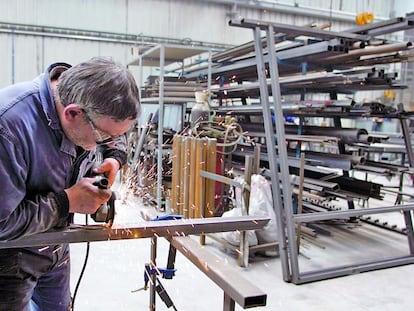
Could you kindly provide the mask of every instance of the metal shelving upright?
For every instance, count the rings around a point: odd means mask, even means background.
[[[279,229],[279,249],[284,281],[299,284],[352,274],[362,272],[414,263],[414,237],[411,213],[414,209],[414,204],[410,204],[362,209],[352,209],[337,211],[318,212],[305,214],[294,214],[292,206],[292,191],[289,179],[289,168],[285,135],[284,119],[281,105],[282,101],[279,81],[278,56],[273,48],[275,45],[274,36],[281,33],[290,36],[307,35],[325,40],[331,40],[338,39],[353,42],[368,42],[372,37],[367,35],[349,32],[333,32],[268,22],[245,19],[230,21],[230,25],[245,28],[251,28],[253,32],[258,81],[260,86],[260,99],[262,108],[272,188],[273,202]],[[305,272],[301,272],[299,266],[296,230],[296,225],[324,220],[339,219],[347,219],[364,215],[389,213],[395,211],[401,212],[404,216],[408,246],[408,254],[404,256],[396,256],[388,258],[364,262]],[[267,72],[270,76],[270,88],[273,99],[273,107],[271,107],[268,83],[267,78]],[[271,108],[275,115],[275,127],[271,117]],[[375,31],[374,27],[370,26],[367,31]],[[263,31],[265,35],[265,40],[261,39]],[[262,47],[265,41],[267,48]],[[407,129],[403,129],[408,137]],[[384,25],[388,27],[398,27],[392,26]]]

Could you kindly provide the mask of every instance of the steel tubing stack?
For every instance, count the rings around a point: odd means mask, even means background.
[[[279,30],[275,35],[274,46],[277,56],[280,78],[284,79],[286,75],[296,75],[295,78],[299,78],[304,72],[308,74],[317,72],[326,75],[326,80],[322,82],[323,77],[312,77],[305,91],[333,90],[343,84],[341,90],[350,93],[360,90],[361,83],[366,90],[372,84],[362,75],[357,79],[351,79],[344,73],[340,73],[356,66],[373,66],[398,62],[407,62],[413,59],[412,42],[396,42],[375,38],[374,35],[382,35],[410,28],[414,23],[414,16],[409,16],[393,19],[388,22],[381,22],[343,32],[337,32],[308,27],[272,23],[273,27]],[[228,83],[249,80],[254,81],[256,76],[255,57],[253,51],[253,41],[221,52],[213,54],[212,78]],[[241,24],[262,27],[270,22],[243,19],[230,22],[231,26]],[[184,73],[185,77],[196,78],[205,75],[206,69],[197,68]],[[301,85],[284,82],[282,86],[282,93],[291,93],[299,89]],[[396,88],[402,87],[393,79],[389,80],[383,79],[381,87]],[[269,63],[266,41],[262,38],[262,44],[265,49],[264,54],[265,66]],[[333,74],[338,76],[338,83],[332,86]],[[379,89],[378,83],[372,85],[372,89]],[[325,72],[326,68],[329,68],[330,73]],[[234,94],[235,98],[240,94]],[[257,92],[254,96],[258,97]]]
[[[215,203],[215,181],[207,179],[201,177],[200,171],[205,171],[215,173],[216,169],[216,147],[217,141],[213,139],[191,137],[179,135],[175,135],[173,139],[172,160],[171,210],[187,218],[191,218],[210,217],[214,216]]]
[[[176,81],[164,81],[164,97],[169,97],[190,98],[192,101],[194,98],[194,93],[197,91],[204,91],[207,87],[205,83],[199,83],[195,81],[181,81],[180,82],[178,78]],[[156,97],[160,96],[160,82],[157,78],[156,80],[147,82],[145,86],[143,87],[143,91],[146,97]]]

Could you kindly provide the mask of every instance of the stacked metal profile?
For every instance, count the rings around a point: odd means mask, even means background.
[[[302,95],[311,92],[328,93],[334,101],[338,93],[351,93],[361,90],[402,88],[397,82],[395,73],[387,73],[378,67],[366,68],[387,63],[413,60],[412,43],[408,42],[401,44],[378,38],[379,36],[412,27],[414,23],[413,15],[374,24],[345,32],[337,32],[280,24],[271,22],[245,19],[229,22],[234,26],[253,30],[254,56],[236,57],[216,66],[212,70],[213,78],[223,82],[217,92],[222,101],[246,94],[257,97],[261,106],[269,176],[272,184],[273,205],[276,212],[279,230],[280,258],[284,280],[298,284],[361,272],[414,263],[414,234],[412,220],[413,204],[359,209],[353,205],[353,201],[349,196],[344,198],[348,203],[348,209],[332,211],[325,209],[316,210],[312,213],[295,213],[293,207],[291,174],[300,175],[292,170],[293,166],[289,157],[286,130],[282,104],[282,94],[294,93]],[[366,215],[387,213],[401,211],[406,225],[405,232],[408,239],[408,254],[381,259],[375,258],[371,261],[301,272],[299,266],[296,228],[302,224],[341,219],[354,219]],[[323,179],[332,183],[318,185],[307,179],[306,183],[311,187],[333,192],[337,189],[339,180],[334,176],[322,176],[323,170],[319,166],[309,169],[312,159],[305,163],[301,160],[296,166],[296,170],[313,171],[315,177],[305,174],[305,178]],[[410,135],[407,124],[407,116],[401,108],[391,114],[384,108],[385,115],[398,118],[401,124],[409,166],[413,168],[414,164]],[[300,123],[296,130],[298,136],[304,136],[302,131],[307,130],[303,117],[320,114],[324,118],[324,107],[320,105],[314,109],[290,109],[290,113],[299,117]],[[334,126],[342,136],[341,117],[349,116],[351,112],[337,106],[338,111],[330,110]],[[339,187],[363,188],[364,183],[349,176],[345,168],[342,175],[348,181]],[[351,144],[344,135],[337,143],[339,154],[347,154],[346,146]],[[367,143],[370,138],[364,133],[357,134],[356,144]],[[232,89],[224,86],[232,81],[237,81],[237,92],[232,93]],[[288,50],[281,48],[281,40],[290,41],[292,45]],[[375,197],[376,185],[368,190],[370,197]],[[298,143],[297,154],[304,152]],[[367,107],[356,107],[357,110],[366,111]],[[230,107],[237,113],[237,107]],[[369,111],[368,116],[376,116]],[[361,142],[361,135],[366,142]],[[369,108],[377,107],[373,104]]]
[[[201,178],[200,171],[205,171],[215,173],[216,169],[216,139],[198,138],[179,135],[175,135],[173,140],[171,200],[171,210],[187,218],[213,217],[215,212],[215,180],[205,180]]]
[[[206,83],[200,83],[196,81],[189,81],[181,77],[164,77],[163,85],[164,91],[164,97],[173,98],[187,98],[191,101],[194,100],[194,92],[206,89]],[[160,81],[159,77],[150,76],[145,83],[142,88],[142,96],[146,98],[156,97],[160,97]]]
[[[317,28],[301,27],[254,20],[230,21],[233,26],[242,23],[244,27],[261,28],[269,24],[275,27],[274,40],[274,50],[276,54],[279,74],[278,81],[282,95],[293,94],[323,93],[334,94],[343,93],[347,94],[362,90],[400,89],[407,87],[399,83],[397,73],[385,71],[381,64],[414,60],[413,46],[411,42],[397,42],[377,37],[409,28],[414,25],[414,15],[407,16],[342,32],[334,32]],[[220,101],[221,106],[216,108],[218,113],[237,116],[242,127],[251,136],[260,139],[265,136],[263,121],[259,118],[254,121],[253,115],[261,115],[262,111],[259,98],[260,94],[260,82],[257,78],[257,61],[255,53],[255,42],[253,41],[212,55],[211,80],[219,82],[212,89],[213,93]],[[302,118],[319,116],[328,118],[337,117],[362,116],[368,117],[381,116],[407,118],[406,113],[380,103],[360,104],[351,101],[321,100],[319,101],[299,101],[292,103],[281,102],[284,115]],[[359,144],[354,151],[368,146],[373,143],[381,143],[387,140],[389,136],[369,134],[365,129],[349,129],[334,127],[312,127],[305,125],[296,126],[286,124],[285,129],[287,141],[297,141],[289,153],[289,162],[293,163],[297,150],[303,142],[327,143],[347,145]],[[357,154],[332,154],[324,152],[307,152],[306,160],[311,164],[346,170],[358,169],[390,175],[404,171],[408,172],[410,168],[399,165],[386,164],[380,166],[374,162],[365,162],[365,157]],[[380,185],[373,184],[366,187],[357,186],[358,194],[348,190],[347,198],[381,198]],[[261,37],[260,42],[263,48],[263,56],[266,73],[266,84],[269,91],[272,86],[269,74],[269,49],[266,38]],[[233,159],[243,163],[243,157],[253,149],[248,146],[241,146],[233,155]],[[207,70],[198,68],[193,70],[189,69],[184,76],[188,79],[207,75]],[[246,103],[246,99],[259,101],[257,105],[237,105],[241,103]],[[264,147],[261,158],[268,158]],[[290,165],[290,172],[297,171],[294,165]],[[361,193],[361,189],[366,189],[367,193]],[[344,185],[350,184],[348,179]],[[332,152],[338,153],[338,148]]]
[[[413,42],[397,42],[377,37],[410,28],[414,22],[413,14],[408,16],[353,29],[343,32],[336,32],[312,28],[272,23],[277,29],[274,38],[280,77],[280,86],[283,94],[302,92],[324,92],[335,91],[343,93],[352,93],[359,90],[367,90],[403,88],[396,80],[397,72],[386,73],[380,66],[385,64],[414,61]],[[259,87],[257,82],[256,63],[254,42],[250,42],[243,45],[213,54],[212,79],[219,82],[218,96],[229,99],[241,96],[258,96]],[[206,68],[197,68],[193,70],[187,69],[186,78],[196,78],[207,74]],[[244,19],[242,24],[253,27],[260,26],[266,22]],[[268,64],[268,48],[264,39],[262,39],[265,63]],[[237,25],[240,21],[231,21],[232,25]],[[228,85],[235,81],[234,86]],[[360,67],[357,71],[354,67]]]

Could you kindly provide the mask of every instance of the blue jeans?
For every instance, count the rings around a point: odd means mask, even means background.
[[[58,245],[58,246],[18,249],[4,249],[0,250],[0,311],[26,311],[35,310],[29,306],[34,302],[38,307],[38,311],[68,311],[70,307],[70,270],[69,249],[69,245]]]

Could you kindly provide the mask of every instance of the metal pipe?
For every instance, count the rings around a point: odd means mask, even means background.
[[[330,56],[319,60],[319,61],[324,62],[341,62],[349,59],[356,58],[361,56],[372,55],[402,51],[409,49],[413,44],[410,42],[405,42],[403,43],[386,44],[379,46],[368,46],[362,49],[357,49],[349,51],[347,54]]]
[[[233,47],[233,45],[214,43],[208,43],[200,41],[183,42],[183,40],[164,37],[147,36],[140,34],[137,35],[107,32],[65,28],[45,26],[25,24],[10,23],[0,22],[0,32],[7,33],[14,33],[18,35],[27,35],[47,37],[61,38],[79,40],[95,41],[112,43],[117,44],[123,44],[134,45],[138,44],[143,45],[152,45],[155,43],[163,43],[183,45],[188,45],[190,44],[195,47],[208,47],[220,49],[225,49]]]
[[[351,170],[355,165],[364,164],[365,160],[364,156],[357,156],[346,154],[329,154],[320,152],[306,151],[306,160],[313,160],[318,161],[321,165],[326,167],[337,168],[345,170]],[[295,157],[295,152],[290,152],[289,155],[291,157]]]

